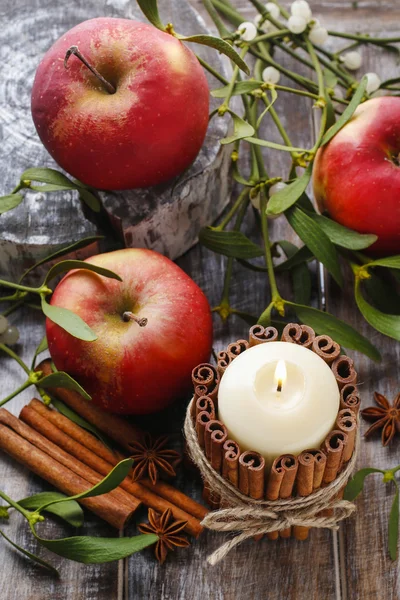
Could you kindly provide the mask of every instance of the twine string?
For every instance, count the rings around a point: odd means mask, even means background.
[[[214,470],[199,444],[191,414],[193,398],[187,410],[184,426],[184,431],[190,456],[199,469],[204,481],[215,494],[221,498],[221,504],[228,507],[208,513],[202,522],[203,526],[213,531],[241,532],[237,536],[225,543],[207,558],[212,566],[221,560],[237,545],[249,538],[274,531],[279,531],[293,526],[338,529],[338,523],[352,514],[355,510],[355,505],[351,502],[337,498],[338,493],[345,485],[353,472],[357,457],[359,435],[357,435],[357,443],[351,459],[346,466],[331,483],[307,496],[270,501],[253,499],[241,492]],[[329,516],[320,513],[329,509]]]

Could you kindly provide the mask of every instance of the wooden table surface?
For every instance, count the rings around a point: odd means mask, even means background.
[[[47,558],[60,569],[61,577],[57,580],[0,541],[0,600],[146,600],[204,600],[280,599],[313,600],[392,600],[400,598],[399,565],[390,561],[387,551],[387,521],[394,490],[372,477],[366,482],[365,493],[358,501],[356,516],[342,524],[338,533],[315,529],[306,543],[290,540],[246,542],[231,552],[224,562],[213,568],[206,564],[206,558],[226,537],[206,531],[188,550],[180,550],[171,555],[164,566],[158,566],[150,549],[123,561],[99,566],[87,566],[62,559],[39,547],[30,534],[25,522],[16,513],[2,526],[7,535],[29,550]],[[371,404],[373,391],[378,390],[391,400],[399,390],[397,367],[400,357],[399,344],[378,334],[365,323],[355,308],[348,274],[348,284],[342,292],[329,280],[325,281],[325,296],[327,308],[337,316],[349,322],[378,346],[383,356],[382,364],[377,364],[353,352],[361,383],[363,406]],[[400,34],[400,6],[397,0],[363,0],[356,2],[341,0],[311,1],[314,14],[331,28],[366,32]],[[27,41],[24,51],[29,54],[31,44],[47,36],[49,46],[53,39],[52,24],[33,33],[35,11],[66,5],[66,0],[0,0],[0,24],[6,18]],[[203,288],[213,306],[219,303],[225,259],[197,245],[177,262]],[[269,295],[264,276],[235,265],[231,293],[232,306],[258,315],[268,302]],[[51,488],[3,454],[0,458],[0,488],[16,499]],[[285,125],[291,133],[295,145],[311,147],[314,136],[312,113],[308,99],[286,96],[284,107]],[[43,319],[35,314],[24,312],[12,315],[23,335],[17,351],[28,361],[43,333]],[[391,450],[382,448],[379,439],[362,443],[358,466],[392,467],[399,463],[400,453],[396,442]],[[68,0],[77,12],[70,26],[83,19],[101,15],[128,16],[130,0],[98,0],[97,15],[85,14],[85,0]],[[376,71],[383,79],[398,74],[396,56],[386,54],[372,47],[363,49],[364,71]],[[218,351],[228,342],[244,336],[248,327],[236,317],[224,325],[215,317],[215,347]],[[4,395],[22,383],[23,374],[15,362],[0,356],[1,389]],[[116,531],[88,513],[83,533],[101,536],[114,536]],[[64,536],[72,533],[57,522],[47,519],[40,530],[43,536]],[[179,476],[179,487],[200,500],[200,485],[185,473]],[[265,156],[268,172],[279,175],[284,163],[280,153],[271,152]],[[293,239],[283,218],[272,224],[274,239]],[[0,106],[0,140],[13,134],[13,124],[2,118],[4,106]],[[31,394],[26,392],[8,406],[16,415]],[[21,106],[29,102],[29,87],[20,83],[17,90]],[[176,431],[181,428],[184,407],[177,407],[171,422]],[[250,19],[255,13],[248,0],[240,0],[236,4]],[[258,235],[253,215],[250,210],[245,227],[250,236]],[[21,39],[13,36],[11,27],[8,43],[16,48],[24,62]],[[315,300],[323,298],[321,282],[315,284]],[[2,156],[2,171],[14,169]],[[23,18],[30,33],[16,26]],[[201,0],[194,0],[193,4],[204,15]],[[136,529],[133,523],[124,534],[135,535]],[[0,178],[0,195],[8,192]],[[293,62],[280,57],[288,65],[297,68]],[[278,139],[271,126],[270,139]],[[286,282],[279,279],[280,286],[284,289]],[[143,510],[137,518],[146,516]]]

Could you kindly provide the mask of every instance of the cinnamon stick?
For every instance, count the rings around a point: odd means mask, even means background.
[[[357,381],[357,373],[354,368],[354,364],[352,359],[345,355],[341,355],[332,363],[331,368],[334,375],[338,384],[340,390],[347,384],[355,384]]]
[[[202,363],[194,368],[192,372],[192,381],[194,386],[203,385],[207,387],[207,390],[213,389],[220,378],[216,369],[212,364],[208,363]]]
[[[207,396],[211,398],[211,399],[214,403],[216,405],[218,394],[219,381],[217,381],[214,387],[209,389],[204,385],[202,384],[194,387],[194,394],[195,400],[200,397],[203,396]]]
[[[205,449],[205,429],[208,422],[212,420],[212,415],[206,411],[201,411],[197,416],[195,422],[195,426],[198,439],[201,448]]]
[[[343,409],[347,408],[352,410],[356,414],[358,414],[360,407],[361,401],[358,389],[355,384],[347,384],[342,388],[341,393],[340,408]]]
[[[108,474],[113,466],[119,462],[120,457],[110,452],[110,462],[104,460],[87,447],[85,443],[91,444],[91,434],[82,429],[81,444],[57,427],[62,421],[65,430],[64,417],[55,411],[46,407],[43,403],[35,400],[21,411],[20,417],[32,427],[54,443],[64,449],[68,448],[68,453],[89,466],[102,475]],[[158,481],[154,486],[146,480],[138,482],[132,482],[129,476],[119,485],[126,491],[147,506],[161,513],[167,508],[171,509],[175,519],[187,521],[186,531],[197,537],[202,531],[199,519],[194,517],[190,511],[195,512],[199,511],[203,519],[207,512],[205,508],[178,490],[166,483]]]
[[[333,430],[327,437],[324,442],[322,448],[327,457],[327,459],[322,484],[323,486],[333,481],[336,477],[340,468],[343,451],[347,442],[347,434],[338,430]]]
[[[63,401],[64,403],[110,438],[129,451],[129,444],[142,438],[143,432],[140,428],[117,416],[106,412],[102,409],[94,404],[93,400],[89,401],[85,400],[81,395],[74,391],[63,388],[51,388],[51,394]],[[51,362],[47,359],[38,365],[35,371],[42,371],[44,375],[48,375],[52,373]]]
[[[251,327],[249,331],[249,348],[259,344],[278,340],[278,332],[275,327],[269,326],[264,328],[262,325],[256,324]]]
[[[29,468],[32,472],[41,477],[62,492],[68,495],[79,494],[91,488],[92,484],[58,462],[23,438],[1,422],[0,427],[0,448],[20,463]],[[84,499],[79,502],[104,520],[118,529],[123,529],[131,517],[134,511],[121,502],[116,502],[114,497],[109,494]]]
[[[347,441],[344,447],[342,457],[342,463],[348,462],[352,456],[355,444],[356,435],[357,429],[357,418],[355,414],[351,410],[346,408],[339,411],[338,416],[336,422],[337,428],[347,434]]]
[[[312,350],[325,361],[329,366],[333,361],[339,357],[341,350],[339,344],[332,340],[332,338],[326,335],[320,335],[315,338],[312,344]]]
[[[233,359],[232,355],[231,355],[226,351],[220,351],[217,355],[217,368],[220,378],[223,374],[230,363]]]
[[[226,440],[223,446],[223,450],[222,473],[223,477],[229,481],[232,485],[238,488],[239,482],[239,457],[241,453],[239,445],[235,441],[231,440]]]
[[[326,462],[326,456],[320,451],[312,449],[303,451],[298,457],[298,469],[296,481],[297,483],[297,494],[300,496],[309,496],[314,490],[319,488],[321,484]],[[294,526],[293,531],[294,537],[298,540],[303,540],[307,539],[309,531],[309,527],[299,526]]]
[[[282,333],[281,341],[298,344],[303,346],[307,348],[311,347],[313,343],[315,338],[315,334],[314,330],[310,327],[305,325],[300,325],[296,323],[288,323],[285,327]]]
[[[264,497],[265,481],[265,460],[259,453],[252,451],[244,451],[239,457],[239,490],[244,494],[256,499],[260,499]]]
[[[222,451],[223,445],[227,438],[227,430],[223,423],[217,420],[210,420],[205,427],[205,455],[209,460],[213,469],[220,473],[222,469]],[[215,494],[208,485],[204,485],[203,492],[203,498],[214,510],[220,506],[220,499],[219,495]]]
[[[197,418],[198,414],[201,412],[207,412],[209,413],[211,418],[215,419],[215,408],[214,404],[212,400],[209,396],[202,396],[198,398],[197,399],[195,405],[195,418]]]
[[[227,349],[227,353],[234,359],[246,350],[247,350],[249,346],[249,342],[246,340],[237,340],[237,341],[228,345]]]
[[[295,456],[288,454],[276,458],[273,463],[268,479],[266,493],[266,500],[276,500],[279,498],[289,498],[292,492],[298,468],[298,462]],[[273,540],[277,540],[280,534],[278,531],[274,531],[267,534],[268,539]],[[290,537],[290,529],[280,533],[283,533],[282,537]]]

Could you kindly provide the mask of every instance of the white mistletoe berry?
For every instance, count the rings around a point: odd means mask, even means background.
[[[291,13],[293,16],[302,17],[308,22],[312,19],[312,12],[308,3],[306,0],[295,0],[291,6]]]
[[[262,74],[262,78],[265,83],[276,84],[279,82],[280,78],[280,74],[279,70],[272,66],[268,66],[263,70]]]
[[[239,26],[237,30],[242,40],[247,41],[252,41],[257,35],[257,29],[254,23],[250,22],[244,22],[239,25]]]
[[[279,19],[280,15],[280,11],[278,6],[272,2],[267,2],[265,5],[266,10],[267,10],[272,18],[276,20]]]
[[[345,67],[346,67],[350,70],[357,70],[362,64],[362,57],[360,53],[356,51],[352,51],[343,55],[342,57]]]
[[[283,189],[287,187],[287,184],[281,181],[279,181],[271,186],[269,189],[269,197],[277,193]]]
[[[328,37],[328,32],[326,28],[322,27],[312,27],[312,28],[309,34],[309,40],[314,44],[322,45],[327,41]]]
[[[381,84],[381,80],[377,74],[373,72],[369,72],[364,75],[367,77],[367,82],[366,91],[369,95],[370,94],[374,92],[379,88]]]
[[[306,19],[300,16],[293,15],[289,18],[288,23],[288,27],[291,32],[295,34],[299,34],[304,32],[307,26],[307,22]]]
[[[260,23],[262,16],[263,15],[259,14],[254,18],[254,22],[257,28],[262,30],[262,31],[267,33],[268,32],[271,30],[271,25],[268,21],[264,21],[261,25]]]

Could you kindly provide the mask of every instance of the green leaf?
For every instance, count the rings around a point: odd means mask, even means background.
[[[304,246],[299,249],[288,259],[275,267],[276,272],[278,272],[290,270],[294,267],[298,265],[313,259],[315,258],[313,254],[307,246]],[[281,241],[277,243],[281,246]]]
[[[340,268],[337,252],[335,247],[327,235],[314,220],[299,208],[295,206],[286,212],[287,220],[300,238],[306,245],[317,259],[323,264],[332,275],[339,286],[343,286],[343,279]]]
[[[373,473],[385,473],[382,470],[374,468],[363,468],[356,473],[350,480],[346,486],[344,493],[344,499],[349,501],[353,501],[363,490],[365,478],[369,475]]]
[[[337,84],[338,79],[337,78],[336,74],[331,71],[330,69],[326,68],[323,69],[324,80],[327,87],[333,89]]]
[[[203,245],[214,252],[230,257],[244,259],[253,258],[264,255],[263,250],[249,239],[242,233],[238,231],[221,231],[211,227],[205,227],[200,231],[199,240]]]
[[[73,336],[84,341],[94,341],[97,339],[97,335],[93,331],[78,315],[67,309],[48,304],[44,296],[41,296],[41,305],[43,313],[51,320]]]
[[[91,433],[101,441],[109,450],[113,451],[108,441],[103,434],[99,431],[97,427],[87,421],[79,415],[72,410],[72,409],[57,398],[51,396],[51,403],[59,412],[70,420]]]
[[[128,458],[121,461],[111,470],[109,474],[98,483],[84,492],[73,496],[56,499],[43,505],[38,509],[39,511],[46,510],[48,506],[63,503],[66,501],[76,500],[80,500],[105,494],[118,487],[122,481],[126,478],[130,471],[133,464],[133,459]]]
[[[112,538],[108,538],[84,536],[78,536],[54,540],[50,540],[42,538],[32,529],[37,540],[48,549],[58,555],[80,563],[89,564],[101,564],[119,560],[127,557],[157,542],[159,538],[154,534],[143,534],[132,537]]]
[[[268,271],[267,267],[253,264],[243,259],[237,259],[237,260],[240,264],[246,268],[255,272],[268,272]]]
[[[254,128],[248,123],[232,111],[229,109],[228,111],[232,118],[234,126],[234,132],[232,136],[229,136],[220,140],[221,145],[229,144],[238,140],[245,138],[254,134],[255,132]]]
[[[68,190],[75,190],[76,186],[72,184],[73,185],[66,185],[48,184],[45,184],[41,185],[31,185],[29,189],[40,192],[50,192]]]
[[[363,98],[366,88],[368,80],[364,75],[361,81],[349,104],[348,105],[336,122],[325,134],[322,139],[321,143],[321,147],[329,142],[351,118],[358,106],[361,102]]]
[[[57,492],[42,492],[18,501],[19,505],[26,509],[35,511],[44,505],[59,499],[64,498],[67,500],[62,503],[58,503],[51,505],[46,508],[46,512],[56,515],[74,527],[81,527],[84,521],[84,514],[82,509],[76,501],[68,499],[68,497],[61,493]]]
[[[19,205],[22,201],[23,199],[23,195],[21,194],[11,194],[0,197],[0,214],[3,214],[13,209]]]
[[[231,96],[241,95],[249,93],[256,89],[260,88],[263,83],[262,81],[248,80],[246,81],[241,81],[236,83],[233,89]],[[224,98],[227,96],[229,89],[229,84],[220,88],[211,91],[211,95],[215,98]]]
[[[375,346],[370,341],[349,325],[330,314],[311,307],[290,302],[286,302],[287,305],[293,306],[299,319],[304,323],[309,325],[319,334],[325,334],[330,336],[343,347],[361,352],[375,361],[380,361],[381,357],[379,352]]]
[[[325,216],[305,211],[307,215],[313,219],[320,227],[334,244],[348,249],[357,250],[365,249],[374,243],[378,238],[378,236],[371,234],[361,234],[346,227]]]
[[[266,107],[261,113],[257,120],[256,125],[256,131],[260,127],[262,120],[267,113],[268,113],[270,109],[278,98],[278,95],[275,88],[273,86],[270,91],[271,91],[271,100],[266,106]]]
[[[165,31],[165,28],[161,21],[158,10],[157,4],[157,0],[137,0],[138,5],[150,23],[160,30]]]
[[[336,120],[335,110],[334,109],[331,98],[328,94],[325,94],[325,97],[327,113],[326,124],[324,133],[331,127],[335,124]]]
[[[208,35],[202,34],[198,34],[200,35],[186,36],[177,35],[176,37],[182,41],[196,43],[210,47],[225,55],[229,58],[244,72],[249,76],[250,71],[247,65],[231,45],[223,39]]]
[[[74,251],[83,248],[92,243],[99,240],[104,239],[104,236],[93,236],[84,238],[70,245],[64,247],[56,251],[40,260],[24,272],[19,281],[19,283],[33,270],[39,266],[47,262]]]
[[[386,281],[373,272],[370,272],[370,278],[363,280],[363,287],[367,292],[368,298],[372,300],[373,306],[382,312],[396,315],[400,315],[400,297],[396,290],[396,286],[391,282]]]
[[[31,180],[43,183],[52,184],[63,187],[63,189],[76,189],[76,185],[68,178],[62,173],[54,169],[48,168],[29,168],[22,174],[20,180],[22,181]]]
[[[246,141],[252,144],[264,147],[266,147],[282,151],[291,152],[303,152],[307,151],[303,148],[301,148],[290,146],[288,146],[277,143],[270,141],[252,137],[246,137]],[[276,192],[278,193],[274,195],[277,195],[281,192]]]
[[[389,518],[388,531],[388,543],[390,558],[394,561],[397,557],[397,552],[399,532],[399,490],[397,487],[395,496],[392,505]]]
[[[100,200],[90,191],[87,188],[78,186],[77,188],[79,193],[80,199],[92,210],[96,213],[100,213],[102,206]]]
[[[42,285],[45,285],[52,279],[63,273],[67,272],[73,269],[80,269],[92,271],[96,273],[105,277],[115,279],[119,281],[122,281],[121,277],[112,271],[91,263],[79,260],[66,260],[57,263],[49,270]]]
[[[396,269],[400,269],[400,255],[397,255],[393,256],[380,259],[375,260],[365,265],[367,268],[370,267],[380,266],[390,268]]]
[[[311,178],[312,168],[312,164],[310,163],[302,175],[293,182],[282,189],[275,194],[273,194],[269,200],[267,208],[267,214],[271,214],[273,215],[282,213],[294,204],[302,195],[305,191]]]
[[[295,303],[307,305],[310,303],[311,293],[311,275],[306,263],[305,261],[292,267],[290,271],[291,274]],[[293,244],[285,240],[281,240],[279,245],[285,253],[288,259],[292,258],[297,255],[298,257],[299,249]]]
[[[0,535],[9,543],[16,549],[23,554],[33,561],[50,571],[57,576],[59,576],[59,572],[50,564],[34,554],[26,550],[18,545],[14,542],[0,529]]]
[[[91,400],[91,396],[82,388],[79,383],[66,373],[61,371],[57,371],[59,372],[49,374],[38,382],[37,385],[41,388],[50,388],[57,387],[64,388],[76,391],[81,395],[87,400]]]
[[[400,341],[400,315],[392,315],[384,313],[375,308],[366,301],[363,296],[360,287],[360,280],[356,278],[355,287],[355,299],[358,307],[361,313],[369,324],[377,330],[385,335],[386,335]]]

